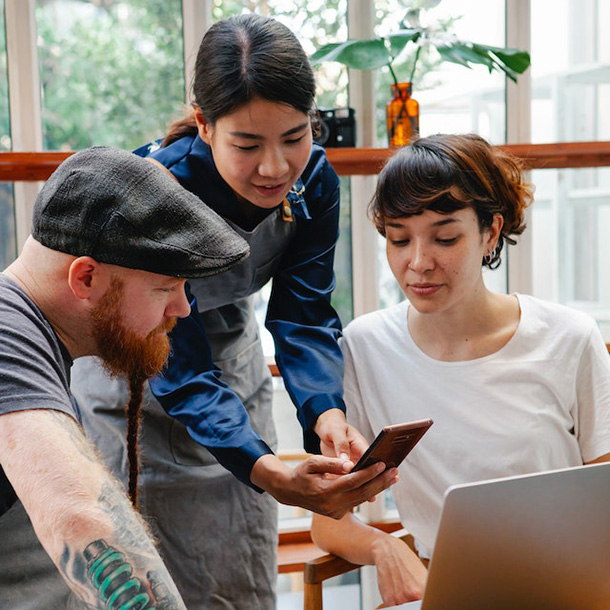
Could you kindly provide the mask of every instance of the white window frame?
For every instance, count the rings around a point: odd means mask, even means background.
[[[41,104],[41,95],[36,38],[35,9],[35,0],[5,0],[5,13],[10,122],[12,150],[16,152],[27,151],[43,151]],[[15,182],[14,187],[14,194],[17,248],[19,253],[29,233],[33,203],[41,186],[40,182]]]

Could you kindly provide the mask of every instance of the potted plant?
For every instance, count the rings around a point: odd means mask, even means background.
[[[420,22],[421,12],[437,6],[441,0],[413,0],[397,31],[387,36],[326,44],[317,50],[310,58],[313,64],[336,60],[352,69],[372,70],[387,66],[392,78],[392,99],[386,106],[386,117],[389,145],[404,145],[419,135],[419,105],[411,96],[411,88],[423,54],[429,53],[432,48],[438,55],[437,64],[447,61],[471,68],[473,64],[487,65],[489,72],[502,70],[513,82],[530,66],[530,55],[520,49],[495,47],[461,40],[448,31],[455,19],[450,19],[425,26]],[[396,59],[409,44],[413,47],[408,79],[402,82],[397,78],[395,69]]]

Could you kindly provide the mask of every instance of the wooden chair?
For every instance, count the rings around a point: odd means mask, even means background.
[[[311,559],[305,563],[304,570],[304,610],[323,610],[323,599],[322,590],[323,582],[328,579],[351,571],[360,568],[361,566],[347,561],[331,554],[327,554],[320,557]],[[416,553],[414,541],[412,536],[403,529],[399,529],[391,534],[398,537],[402,540]],[[427,560],[422,560],[427,567]]]

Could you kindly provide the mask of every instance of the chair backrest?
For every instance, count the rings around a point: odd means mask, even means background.
[[[323,582],[328,579],[362,567],[360,565],[354,564],[331,554],[328,554],[309,561],[305,564],[304,573],[304,610],[323,610]],[[415,553],[416,551],[413,537],[406,530],[402,529],[391,533],[403,540]],[[422,560],[426,566],[428,560]]]

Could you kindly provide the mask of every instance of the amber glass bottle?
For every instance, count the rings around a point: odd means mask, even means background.
[[[393,99],[386,106],[386,120],[389,146],[405,146],[419,137],[419,103],[411,97],[411,82],[392,84]]]

